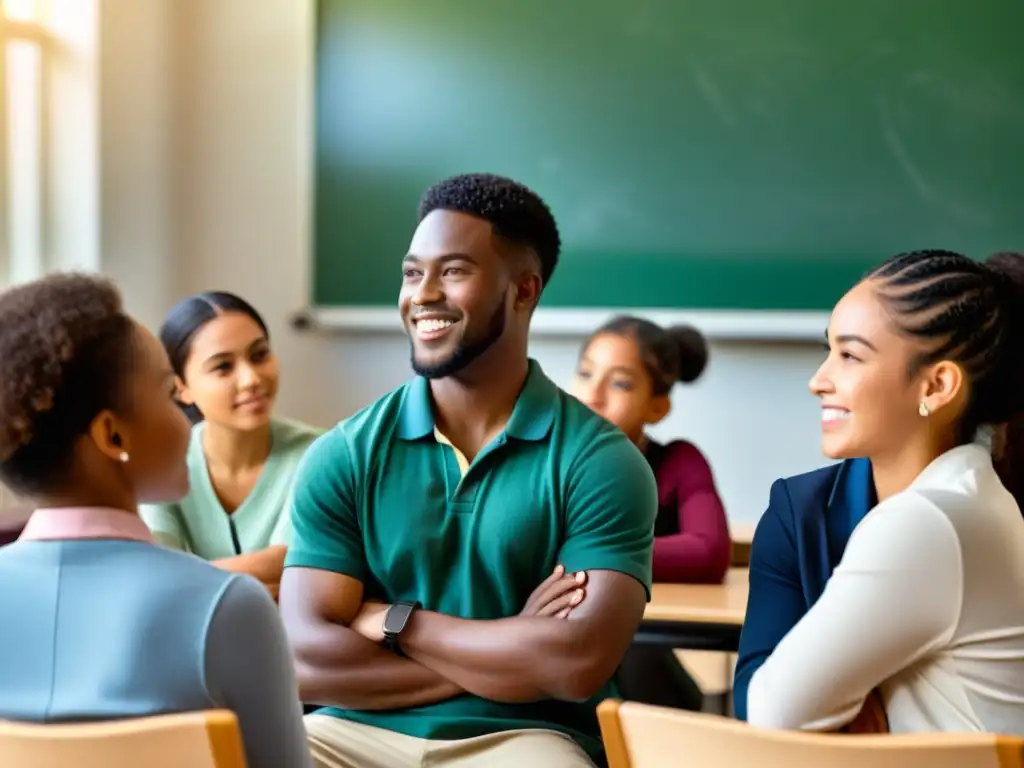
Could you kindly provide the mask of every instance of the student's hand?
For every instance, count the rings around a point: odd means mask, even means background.
[[[581,603],[585,596],[586,573],[582,571],[567,575],[563,566],[559,564],[554,571],[530,596],[520,614],[522,616],[533,616],[566,618],[572,609]]]
[[[363,602],[357,614],[349,624],[349,628],[369,640],[377,644],[383,643],[384,638],[383,626],[387,611],[391,608],[390,604],[378,601],[368,600]]]

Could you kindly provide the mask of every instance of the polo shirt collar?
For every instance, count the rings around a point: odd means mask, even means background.
[[[539,364],[530,358],[527,378],[505,430],[509,436],[520,440],[539,441],[547,436],[553,423],[558,401],[559,389],[544,373]],[[433,434],[435,426],[433,408],[428,379],[418,376],[407,387],[400,409],[398,424],[398,436],[405,440],[417,440]]]
[[[398,425],[398,434],[401,439],[408,440],[416,440],[421,439],[432,433],[434,428],[434,422],[433,409],[428,380],[423,377],[416,377],[406,386],[400,409]]]
[[[68,507],[64,508],[43,508],[34,510],[18,540],[118,539],[154,543],[152,533],[144,521],[136,514],[124,510],[102,507]]]

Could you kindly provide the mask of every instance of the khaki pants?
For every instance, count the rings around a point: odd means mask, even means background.
[[[325,715],[311,714],[304,717],[315,768],[594,768],[594,764],[583,749],[567,736],[558,732],[546,730],[514,730],[459,740],[429,740],[410,736]]]

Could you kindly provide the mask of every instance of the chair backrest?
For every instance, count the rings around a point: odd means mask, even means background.
[[[742,722],[712,715],[691,713],[630,702],[607,700],[598,705],[598,715],[610,768],[659,768],[678,765],[783,766],[790,768],[951,768],[1021,768],[1024,764],[1024,739],[988,734],[853,735],[801,733],[754,728]]]
[[[0,766],[10,768],[247,768],[237,719],[231,711],[213,711],[165,715],[125,720],[67,724],[31,724],[0,721]]]

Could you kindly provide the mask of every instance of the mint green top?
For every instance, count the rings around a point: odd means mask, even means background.
[[[518,615],[532,591],[561,563],[568,572],[609,568],[635,578],[650,594],[654,522],[658,506],[656,483],[646,459],[621,431],[558,388],[532,360],[529,375],[504,431],[469,463],[436,431],[428,382],[418,377],[348,419],[319,439],[306,455],[295,488],[292,520],[295,534],[284,565],[340,572],[363,582],[368,598],[418,601],[427,609],[466,619],[491,620]],[[603,751],[595,712],[598,702],[615,694],[611,681],[588,702],[546,700],[522,704],[502,703],[467,694],[423,707],[383,711],[326,708],[322,713],[426,739],[458,739],[518,728],[559,730],[571,736],[597,760]]]
[[[142,505],[140,515],[152,531],[156,541],[163,546],[192,553],[206,560],[214,560],[263,549],[276,544],[289,545],[291,538],[290,507],[292,489],[299,464],[306,450],[323,431],[297,422],[275,419],[271,423],[271,451],[252,491],[232,514],[228,515],[219,501],[210,478],[202,443],[206,421],[193,426],[187,459],[190,481],[190,493],[177,504]]]

